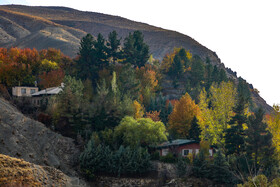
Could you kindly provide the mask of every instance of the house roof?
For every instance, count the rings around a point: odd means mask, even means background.
[[[48,88],[32,94],[32,96],[36,96],[47,95],[53,95],[58,94],[61,90],[62,92],[62,87],[50,87],[52,88]]]
[[[169,141],[163,143],[156,147],[161,148],[166,148],[172,146],[177,146],[189,144],[195,143],[199,143],[198,141],[186,139],[178,139]]]

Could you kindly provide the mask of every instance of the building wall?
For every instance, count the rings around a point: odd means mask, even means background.
[[[193,144],[189,144],[177,146],[175,147],[176,146],[167,147],[169,148],[160,149],[160,154],[161,156],[165,156],[167,153],[167,151],[177,155],[178,156],[187,156],[187,154],[185,155],[183,155],[183,150],[189,150],[184,152],[186,153],[187,152],[193,154],[198,154],[200,149],[200,147],[199,143],[191,143]],[[212,157],[214,152],[213,148],[210,148],[209,151],[210,155],[208,156]]]
[[[23,87],[14,87],[12,88],[12,92],[13,96],[21,97],[25,96],[26,97],[31,97],[32,92],[31,91],[35,92],[33,93],[38,92],[38,87],[27,87],[21,86]]]

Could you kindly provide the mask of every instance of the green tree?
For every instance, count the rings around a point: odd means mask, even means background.
[[[64,81],[64,86],[59,94],[52,98],[50,104],[49,102],[48,110],[51,114],[55,120],[54,122],[55,128],[65,135],[74,137],[78,132],[83,130],[88,125],[89,121],[86,120],[87,113],[85,105],[83,97],[83,91],[84,87],[81,80],[77,80],[70,76],[65,76]]]
[[[191,82],[193,86],[197,86],[197,84],[201,84],[201,81],[205,80],[204,79],[205,69],[204,64],[200,57],[196,55],[193,58],[191,70],[191,78],[192,82]]]
[[[226,130],[225,141],[226,145],[225,146],[227,155],[231,154],[240,155],[244,153],[245,149],[245,138],[244,125],[247,124],[247,117],[245,113],[247,103],[243,96],[240,96],[237,104],[234,108],[235,115],[232,118],[229,123],[231,127]]]
[[[136,66],[141,67],[145,65],[145,64],[148,60],[150,55],[149,52],[149,47],[144,41],[144,37],[141,31],[136,31],[132,34],[130,33],[128,37],[125,38],[124,45],[124,57],[126,58],[126,62],[130,63]]]
[[[94,46],[94,60],[99,70],[100,70],[108,66],[108,55],[107,57],[108,50],[107,46],[105,44],[105,40],[103,36],[99,33],[96,42],[95,40],[93,44]]]
[[[137,119],[137,120],[132,117],[125,116],[122,120],[119,125],[115,128],[115,138],[123,142],[122,144],[131,146],[133,147],[141,145],[144,146],[152,145],[156,145],[161,142],[167,140],[167,134],[166,129],[163,123],[161,122],[155,122],[153,121],[149,118],[143,118]]]
[[[94,48],[93,50],[94,44],[94,39],[92,35],[91,34],[87,34],[86,36],[81,39],[79,51],[78,56],[79,54],[79,58],[77,61],[77,69],[78,75],[77,75],[80,79],[85,80],[88,78],[92,80],[95,75],[94,72],[94,65],[93,56]]]
[[[249,117],[248,125],[248,129],[246,131],[247,138],[246,139],[246,150],[248,157],[252,159],[255,167],[255,172],[256,172],[261,168],[267,174],[271,174],[273,167],[273,166],[277,165],[277,162],[275,162],[274,155],[275,148],[272,145],[272,135],[267,129],[267,124],[263,121],[264,119],[264,112],[262,108],[259,108],[257,112],[253,115]]]
[[[120,43],[121,39],[118,39],[118,35],[116,31],[115,30],[111,32],[110,32],[108,36],[108,57],[109,55],[112,59],[112,62],[115,63],[117,62],[117,59],[121,59],[123,55],[122,54],[122,50],[120,48]]]

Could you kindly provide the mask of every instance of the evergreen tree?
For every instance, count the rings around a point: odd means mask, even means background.
[[[214,82],[219,83],[219,71],[216,65],[215,65],[212,72],[211,78],[212,78],[211,82]]]
[[[108,54],[108,49],[105,44],[105,40],[103,36],[99,33],[96,41],[94,41],[94,59],[95,63],[99,70],[103,69],[103,68],[108,66],[108,59],[107,52]]]
[[[224,184],[232,183],[233,181],[232,182],[233,177],[231,173],[230,172],[229,164],[227,162],[225,157],[220,150],[215,154],[213,167],[211,170],[211,174],[210,174],[212,179],[216,182]]]
[[[200,141],[200,137],[199,137],[201,133],[201,130],[198,124],[198,120],[197,120],[196,116],[195,116],[192,121],[191,128],[189,132],[189,134],[188,138],[193,140]]]
[[[94,40],[92,35],[91,34],[87,34],[86,36],[81,39],[79,51],[78,56],[79,54],[79,58],[77,62],[77,75],[80,79],[85,80],[88,78],[91,79],[95,75],[93,74],[94,68],[93,52],[94,50],[93,48],[94,44]]]
[[[204,79],[205,69],[204,65],[200,57],[196,55],[193,58],[192,64],[191,75],[192,85],[195,86],[199,85]]]
[[[114,29],[114,31],[109,33],[108,40],[108,54],[112,59],[113,63],[116,63],[117,61],[117,59],[121,59],[122,57],[122,51],[120,49],[120,43],[121,39],[118,39],[118,35],[116,31]]]
[[[206,91],[208,91],[212,83],[212,77],[213,67],[210,63],[210,60],[208,56],[206,59],[206,83],[205,87]]]
[[[229,81],[228,80],[226,73],[224,69],[220,69],[219,74],[219,83],[224,81],[225,82]]]
[[[245,139],[245,133],[243,127],[243,125],[247,123],[247,118],[245,114],[246,102],[246,101],[243,96],[239,96],[238,102],[236,106],[233,111],[235,112],[235,116],[233,116],[229,123],[231,127],[226,130],[225,140],[226,144],[225,146],[227,154],[228,155],[232,154],[241,155],[245,150],[245,142],[244,137]]]
[[[253,115],[249,117],[248,128],[246,131],[247,138],[246,141],[246,146],[247,144],[246,150],[248,157],[252,159],[255,167],[255,171],[259,171],[257,170],[261,168],[266,172],[269,172],[275,163],[274,159],[273,158],[274,152],[274,148],[272,145],[272,137],[271,133],[267,130],[267,124],[263,122],[264,112],[262,108],[259,108],[257,112]]]
[[[132,35],[130,32],[129,36],[125,38],[124,47],[124,57],[126,58],[126,62],[130,63],[136,66],[141,67],[145,65],[145,64],[148,60],[150,55],[149,54],[149,46],[145,43],[144,42],[144,37],[141,31],[135,31]]]

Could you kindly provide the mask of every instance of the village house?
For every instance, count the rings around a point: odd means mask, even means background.
[[[12,89],[12,93],[14,97],[21,98],[25,98],[30,99],[30,101],[33,105],[34,106],[38,107],[41,106],[42,103],[46,103],[50,97],[57,94],[62,91],[63,86],[64,86],[62,82],[61,86],[57,87],[46,88],[46,89],[38,91],[39,90],[38,87],[31,87],[21,86],[13,87]]]
[[[160,156],[165,156],[169,153],[171,153],[177,156],[181,156],[185,157],[189,155],[190,154],[198,154],[200,150],[200,145],[198,141],[185,139],[178,139],[169,141],[163,143],[158,146],[157,147],[160,153]],[[214,151],[213,147],[210,147],[209,152],[209,156],[212,157],[213,155],[213,151]]]
[[[12,90],[12,95],[16,97],[31,97],[32,95],[33,94],[37,92],[38,92],[38,87],[33,87],[19,86],[15,86],[17,87],[13,87]]]

